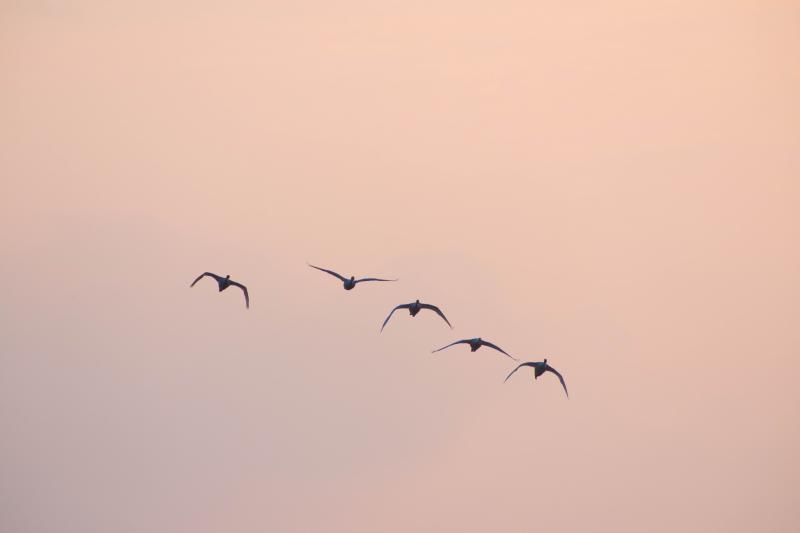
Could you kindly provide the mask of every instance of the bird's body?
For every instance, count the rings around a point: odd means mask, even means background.
[[[486,341],[481,338],[475,338],[471,339],[465,339],[457,341],[438,349],[431,351],[434,353],[445,349],[457,344],[469,344],[471,352],[474,352],[483,346],[487,346],[504,354],[512,359],[517,360],[498,346],[488,341]]]
[[[231,286],[235,286],[243,290],[247,309],[249,309],[249,294],[247,288],[243,285],[230,279],[230,274],[223,277],[206,271],[195,279],[189,287],[193,287],[200,279],[207,276],[213,278],[218,284],[218,292],[222,292]]]
[[[357,279],[353,276],[346,278],[334,271],[308,264],[311,267],[329,274],[337,278],[342,281],[344,290],[352,290],[359,283],[369,281],[397,281],[397,279],[368,278]]]
[[[547,363],[546,357],[543,362],[526,362],[519,365],[506,377],[505,382],[520,368],[524,366],[529,366],[534,368],[534,379],[538,379],[543,374],[548,371],[556,375],[565,391],[568,398],[569,396],[568,391],[563,377],[561,374]]]
[[[441,310],[434,305],[422,303],[417,299],[416,301],[408,304],[401,304],[392,309],[392,310],[385,320],[381,328],[381,332],[392,316],[394,312],[400,309],[407,309],[412,317],[414,317],[423,309],[428,309],[436,312],[452,329],[452,326]]]

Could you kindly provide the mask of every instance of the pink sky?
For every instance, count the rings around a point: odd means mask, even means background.
[[[795,2],[223,2],[42,2],[7,2],[0,9],[0,274],[6,282],[0,308],[0,530],[7,533],[487,532],[707,532],[800,531],[800,327],[800,6]],[[551,374],[534,382],[530,371],[501,382],[514,365],[500,354],[459,347],[431,356],[430,350],[460,338],[483,336],[528,361],[545,357],[566,376],[569,401]],[[347,274],[399,277],[400,281],[343,291],[336,281],[305,266],[306,260]],[[440,305],[456,329],[431,315],[396,314],[382,335],[379,326],[392,306],[418,298]],[[231,275],[251,288],[251,311],[233,289],[218,295],[212,281],[188,284],[205,269]]]

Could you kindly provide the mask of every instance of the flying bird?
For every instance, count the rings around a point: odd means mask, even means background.
[[[518,369],[524,366],[529,366],[534,368],[534,378],[536,379],[547,371],[551,372],[557,376],[568,398],[569,396],[563,376],[556,370],[547,363],[546,357],[543,362],[526,362],[519,365],[507,376],[504,382],[508,380]]]
[[[230,274],[223,277],[206,271],[195,279],[189,287],[192,287],[201,279],[206,276],[214,278],[218,284],[219,292],[224,290],[231,286],[239,287],[243,291],[246,304],[246,306],[249,310],[249,296],[247,288],[243,285],[230,279]]]
[[[474,352],[484,345],[502,353],[516,361],[517,359],[506,352],[503,349],[492,343],[479,338],[474,338],[472,339],[467,339],[456,341],[441,348],[432,351],[431,353],[435,353],[457,344],[469,344],[472,353]]]
[[[441,310],[437,307],[433,305],[422,303],[417,299],[415,302],[396,306],[390,313],[385,320],[381,328],[381,332],[392,316],[394,312],[400,309],[408,309],[411,316],[414,317],[423,309],[428,309],[435,312],[452,328],[452,326]]]
[[[399,281],[395,279],[367,278],[356,279],[352,275],[349,279],[335,272],[334,271],[308,264],[308,266],[327,273],[337,278],[343,282],[343,286],[345,290],[351,290],[355,287],[357,283],[371,281],[380,281],[384,282],[389,281]]]

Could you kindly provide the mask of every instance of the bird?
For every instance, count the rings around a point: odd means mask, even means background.
[[[246,304],[246,306],[249,310],[249,298],[248,289],[243,285],[230,279],[230,274],[223,277],[210,272],[205,272],[195,279],[189,287],[192,287],[201,279],[206,276],[214,278],[218,284],[219,292],[224,290],[231,286],[239,287],[243,291]]]
[[[411,316],[414,317],[423,309],[428,309],[435,312],[452,328],[452,326],[441,310],[434,305],[421,303],[418,298],[415,302],[399,305],[392,309],[392,310],[385,320],[381,328],[381,332],[396,310],[401,309],[408,309]]]
[[[469,344],[472,353],[474,352],[483,346],[487,346],[504,354],[517,362],[517,359],[506,352],[501,348],[494,344],[481,338],[474,338],[472,339],[467,339],[456,341],[441,348],[432,351],[431,353],[435,353],[457,344]]]
[[[504,382],[508,380],[518,369],[524,366],[529,366],[534,368],[534,378],[536,379],[547,371],[551,372],[557,376],[569,399],[569,396],[563,376],[556,370],[547,363],[547,358],[545,358],[543,362],[526,362],[519,365],[507,376]]]
[[[367,278],[355,279],[355,276],[351,276],[349,279],[333,271],[306,263],[311,267],[329,274],[337,278],[343,282],[343,286],[345,290],[351,290],[355,287],[357,283],[369,281],[380,281],[384,282],[393,281],[399,281],[395,279]]]

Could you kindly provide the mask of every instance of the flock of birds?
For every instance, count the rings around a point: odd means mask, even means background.
[[[413,318],[423,309],[433,311],[438,315],[452,328],[451,324],[440,308],[434,305],[420,302],[418,299],[414,302],[398,305],[391,310],[381,326],[381,333],[397,309],[406,309]],[[518,370],[523,367],[530,367],[534,369],[534,380],[546,372],[550,372],[557,376],[567,396],[569,396],[563,376],[555,369],[547,363],[547,358],[542,361],[535,361],[523,362],[516,366],[508,375],[505,380],[506,381]],[[249,293],[246,286],[231,279],[229,274],[224,277],[210,272],[204,272],[195,279],[190,286],[191,288],[204,277],[211,277],[217,282],[219,293],[232,286],[237,287],[243,291],[246,306],[249,310]],[[498,346],[481,338],[459,340],[432,351],[433,354],[459,344],[468,344],[473,353],[483,346],[488,347],[501,353],[515,361],[520,361]],[[339,279],[342,283],[345,290],[352,290],[359,283],[372,281],[383,282],[393,282],[399,280],[393,279],[374,278],[370,277],[357,279],[353,276],[347,278],[334,271],[309,264],[309,266]]]

